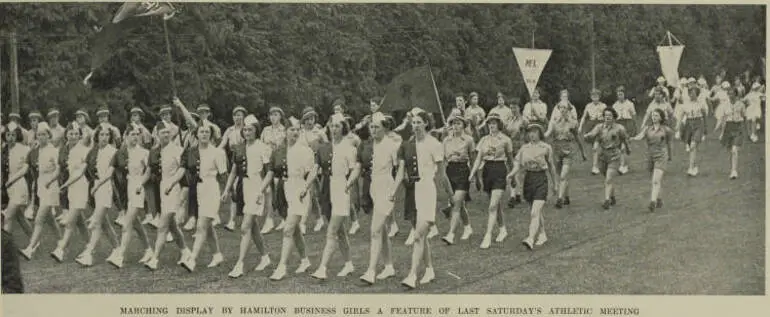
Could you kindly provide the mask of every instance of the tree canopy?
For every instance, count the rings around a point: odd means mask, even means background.
[[[390,79],[410,68],[430,63],[445,110],[452,106],[455,92],[479,92],[483,106],[493,105],[497,90],[527,100],[526,90],[511,48],[532,46],[533,33],[535,47],[554,50],[540,80],[548,104],[552,105],[561,89],[571,89],[573,102],[583,107],[591,87],[591,41],[594,45],[596,84],[609,97],[616,86],[625,85],[631,97],[640,96],[662,73],[655,49],[669,30],[686,45],[680,65],[680,74],[696,77],[703,73],[710,81],[721,68],[733,75],[750,68],[754,74],[765,74],[760,58],[765,56],[765,6],[711,5],[591,5],[537,4],[210,4],[178,4],[181,10],[168,23],[178,95],[189,107],[205,102],[213,107],[215,120],[223,124],[231,120],[231,109],[240,104],[263,118],[269,106],[280,106],[295,114],[306,106],[314,106],[322,115],[330,113],[332,100],[344,97],[349,112],[363,114],[371,97],[383,94]],[[15,30],[19,49],[20,103],[23,114],[32,109],[46,110],[57,106],[68,120],[78,107],[110,106],[116,123],[123,122],[131,106],[140,106],[151,111],[170,101],[172,91],[161,17],[151,17],[122,42],[112,58],[96,71],[88,88],[81,83],[90,70],[90,48],[98,27],[113,16],[120,4],[110,3],[0,3],[0,29],[2,33],[2,103],[5,112],[9,104],[8,31]]]

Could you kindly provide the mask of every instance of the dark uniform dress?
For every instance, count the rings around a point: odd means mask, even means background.
[[[287,158],[287,147],[284,143],[273,151],[271,159],[272,165],[272,169],[274,173],[275,185],[273,192],[273,208],[283,220],[287,217],[288,207],[288,203],[285,192],[286,181],[288,177]]]
[[[224,147],[226,155],[228,159],[228,164],[232,167],[236,167],[236,178],[233,185],[233,194],[231,198],[232,203],[236,204],[236,216],[243,216],[244,201],[243,182],[243,177],[245,176],[246,154],[245,143],[240,143],[236,145],[230,145],[228,140],[228,144]]]
[[[399,158],[404,160],[405,174],[403,182],[404,182],[405,193],[404,202],[404,219],[410,221],[413,227],[416,227],[417,217],[417,213],[415,185],[420,179],[418,166],[416,141],[413,137],[407,141],[403,142],[399,151]]]
[[[59,148],[59,162],[58,162],[60,170],[59,171],[59,186],[63,185],[69,178],[69,173],[68,164],[69,154],[72,147],[68,144],[63,141]],[[59,193],[60,199],[60,207],[64,210],[69,209],[68,188],[61,188]]]
[[[330,220],[332,211],[331,192],[330,182],[331,176],[331,168],[333,156],[333,145],[329,142],[322,143],[316,148],[315,155],[315,162],[319,165],[318,174],[318,181],[319,185],[317,195],[320,205],[321,213],[326,220]]]
[[[39,168],[38,164],[39,150],[40,149],[39,145],[31,148],[27,157],[28,171],[25,175],[29,190],[29,194],[32,199],[34,206],[39,206],[39,198],[37,194],[37,189],[38,185],[37,182],[39,174]]]
[[[358,159],[361,163],[361,173],[360,177],[361,179],[360,201],[360,206],[366,214],[370,214],[373,209],[373,201],[370,193],[372,178],[373,143],[373,138],[369,138],[361,143],[358,148]]]
[[[184,149],[180,162],[180,166],[185,169],[185,174],[180,183],[181,187],[188,187],[188,205],[189,215],[192,217],[198,217],[199,206],[198,205],[198,199],[197,186],[202,180],[199,173],[200,169],[200,153],[197,146],[189,146]],[[212,199],[220,199],[217,197],[212,197]]]
[[[115,203],[119,210],[127,210],[128,206],[128,188],[127,180],[128,170],[128,151],[127,147],[121,147],[115,155],[115,167],[112,180],[114,188],[113,195]]]
[[[161,206],[161,191],[160,186],[162,178],[161,173],[161,156],[162,148],[160,146],[150,149],[148,157],[148,165],[150,172],[149,180],[145,183],[144,187],[146,194],[146,209],[148,212],[155,211],[158,216],[162,213]]]
[[[9,150],[6,142],[3,142],[0,157],[0,163],[2,166],[0,169],[0,173],[3,180],[7,180],[9,176]],[[3,211],[6,208],[9,201],[9,198],[6,186],[6,182],[2,180],[1,188],[1,203]],[[4,135],[1,137],[5,137]]]

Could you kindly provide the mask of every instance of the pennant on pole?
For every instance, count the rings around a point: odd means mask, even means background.
[[[669,46],[658,46],[657,49],[661,65],[662,72],[669,86],[676,87],[679,85],[679,77],[678,68],[685,45],[671,45]]]
[[[169,19],[174,16],[176,10],[172,4],[168,2],[126,2],[121,7],[113,18],[103,26],[97,29],[98,33],[91,43],[91,51],[92,55],[91,66],[91,71],[82,82],[87,85],[95,70],[109,60],[117,49],[116,45],[136,28],[148,22],[143,17],[156,16],[163,16],[164,20]]]
[[[433,79],[432,73],[429,66],[420,66],[407,71],[395,77],[389,85],[383,100],[381,107],[383,111],[408,110],[414,107],[419,107],[430,113],[439,113],[442,111]]]
[[[547,62],[551,56],[552,50],[546,49],[516,48],[514,46],[513,51],[523,78],[529,93],[531,96],[537,86],[537,84]]]

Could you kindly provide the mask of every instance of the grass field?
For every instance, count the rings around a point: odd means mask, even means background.
[[[640,142],[632,143],[631,172],[619,178],[617,190],[618,204],[609,211],[601,210],[603,181],[600,177],[590,175],[590,162],[581,162],[572,169],[571,206],[560,210],[554,209],[552,198],[545,209],[549,243],[530,252],[520,242],[526,235],[529,217],[522,205],[506,210],[509,238],[502,244],[494,244],[487,251],[479,248],[485,225],[487,198],[476,192],[470,206],[474,233],[470,240],[447,246],[436,237],[431,241],[437,278],[431,283],[420,287],[415,293],[493,294],[679,294],[702,295],[762,295],[765,287],[765,143],[746,144],[741,155],[740,179],[728,181],[729,165],[727,153],[716,140],[710,138],[701,150],[700,176],[692,179],[685,174],[687,155],[682,144],[677,141],[673,159],[664,178],[662,196],[666,206],[653,214],[647,211],[650,183],[644,162],[645,146]],[[336,273],[343,265],[338,253],[329,266],[329,279],[323,283],[309,277],[319,262],[325,234],[309,232],[306,238],[310,258],[314,265],[305,275],[290,274],[281,282],[272,282],[268,278],[273,268],[260,272],[251,271],[258,261],[256,250],[252,249],[246,266],[247,274],[236,280],[228,279],[227,274],[236,260],[240,234],[218,229],[226,262],[218,268],[206,269],[211,252],[205,248],[199,260],[199,269],[191,274],[174,264],[179,254],[174,245],[167,244],[159,271],[151,272],[136,262],[141,257],[139,243],[135,241],[126,257],[126,265],[120,271],[103,261],[109,254],[109,244],[104,240],[97,249],[95,267],[83,269],[71,259],[85,244],[78,234],[73,238],[66,263],[58,264],[46,254],[54,248],[55,236],[46,235],[35,259],[21,262],[27,291],[31,293],[389,293],[405,292],[399,283],[408,271],[411,248],[404,246],[406,222],[401,222],[402,231],[394,240],[394,255],[397,277],[368,286],[358,280],[368,261],[368,216],[362,216],[362,230],[351,238],[356,272],[345,278],[337,278]],[[265,238],[275,265],[280,253],[280,235],[274,231]],[[449,222],[438,214],[438,225],[443,234]],[[17,230],[17,244],[24,246],[29,239]],[[295,255],[289,267],[290,273],[299,263]],[[224,207],[221,214],[226,219]]]

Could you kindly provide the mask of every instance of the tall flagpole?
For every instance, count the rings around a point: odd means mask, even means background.
[[[17,47],[16,32],[11,30],[10,37],[10,72],[11,94],[11,108],[12,112],[19,114],[20,109],[19,104],[19,90],[18,67],[18,56]]]
[[[2,34],[0,34],[0,109],[2,109],[2,90],[3,84],[2,61],[4,40]]]
[[[591,71],[592,89],[596,89],[596,83],[595,60],[595,43],[594,20],[594,16],[592,11],[591,14],[591,23],[590,27],[591,37]]]
[[[169,66],[173,97],[177,97],[177,93],[175,76],[173,60],[171,48],[170,43],[170,39],[167,24],[165,17],[163,19],[163,25],[165,40],[167,55],[168,62]]]
[[[447,123],[444,114],[443,109],[435,81],[430,65],[428,65],[429,69],[430,76],[434,91],[439,107],[440,115],[442,119],[442,120],[445,127]]]

